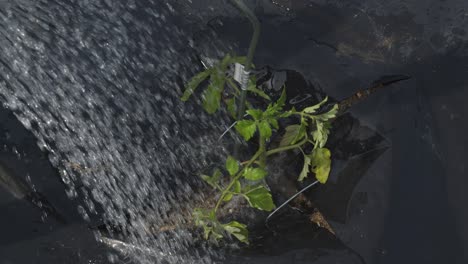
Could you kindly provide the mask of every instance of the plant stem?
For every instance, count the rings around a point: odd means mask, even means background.
[[[244,70],[243,74],[249,75],[252,64],[253,58],[259,38],[260,34],[260,22],[252,11],[246,6],[242,0],[232,0],[232,3],[248,18],[252,25],[253,32],[249,47],[246,63],[244,66]],[[237,112],[237,120],[241,120],[243,115],[245,111],[246,104],[246,100],[248,81],[248,76],[242,76],[247,78],[247,80],[242,81],[241,88],[240,98],[238,107]],[[234,156],[238,158],[238,155],[240,146],[236,143],[234,151]]]
[[[259,137],[259,150],[261,153],[259,162],[261,167],[264,167],[266,163],[266,157],[265,140],[264,138],[261,134]]]
[[[309,117],[311,119],[316,119],[317,117],[317,116],[309,114],[302,112],[293,112],[290,114],[294,115],[298,115],[301,116],[301,120],[304,117]]]
[[[292,145],[276,148],[265,152],[266,156],[268,156],[281,152],[297,148],[301,147],[301,146],[307,142],[307,137],[304,138],[304,139],[297,143],[293,145]]]
[[[214,212],[216,213],[223,200],[225,196],[230,190],[234,185],[236,181],[240,179],[242,176],[245,169],[251,165],[261,156],[262,152],[265,152],[265,150],[262,151],[262,149],[260,147],[257,151],[248,162],[233,178],[229,184],[222,192],[220,197],[217,202],[216,207],[215,205]]]

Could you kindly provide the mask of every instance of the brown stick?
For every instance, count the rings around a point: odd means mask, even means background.
[[[374,93],[382,88],[390,85],[397,82],[410,79],[410,76],[402,75],[393,75],[389,76],[385,76],[376,81],[369,87],[365,89],[362,89],[358,91],[351,96],[339,102],[339,111],[341,115],[348,110],[352,106],[364,100]]]

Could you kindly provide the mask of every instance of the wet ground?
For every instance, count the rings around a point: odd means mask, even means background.
[[[302,74],[310,85],[338,99],[344,98],[383,75],[404,74],[412,76],[411,80],[395,85],[374,95],[368,100],[352,108],[350,112],[367,130],[359,131],[364,139],[371,130],[382,136],[388,148],[373,159],[370,167],[358,172],[360,176],[349,191],[348,200],[340,201],[340,210],[326,202],[336,196],[325,188],[308,193],[309,197],[315,197],[336,233],[338,240],[323,233],[315,237],[311,246],[308,240],[294,240],[294,236],[285,237],[282,244],[277,241],[265,242],[273,246],[255,251],[246,258],[252,263],[360,263],[458,263],[468,262],[468,195],[463,188],[468,185],[466,165],[468,143],[466,139],[468,108],[464,105],[468,94],[466,73],[468,69],[468,48],[465,29],[468,23],[468,2],[459,0],[433,1],[347,1],[345,5],[339,1],[280,0],[272,1],[249,1],[262,23],[262,33],[255,59],[256,67],[268,65],[277,69],[290,69]],[[53,206],[65,219],[50,214],[42,221],[43,213],[31,199],[17,199],[0,187],[0,263],[107,263],[106,249],[94,241],[93,233],[75,212],[76,205],[68,200],[57,173],[36,145],[34,137],[5,109],[1,110],[2,164],[6,164],[18,177],[27,182],[29,177],[38,191],[46,197],[53,197]],[[246,52],[250,35],[250,26],[224,1],[176,1],[183,26],[194,34],[195,45],[204,46],[203,39],[196,41],[200,28],[215,32],[221,44],[230,45],[240,53]],[[335,175],[332,182],[339,186],[340,175]],[[351,166],[347,175],[355,175]],[[292,246],[282,250],[279,244]],[[247,259],[241,259],[239,263],[247,263]]]

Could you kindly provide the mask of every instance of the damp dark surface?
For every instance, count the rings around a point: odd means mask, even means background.
[[[352,108],[343,122],[343,131],[350,131],[331,142],[338,151],[329,185],[309,190],[306,195],[314,200],[335,231],[336,237],[324,230],[311,225],[302,215],[289,208],[277,217],[272,225],[278,224],[276,233],[266,232],[257,247],[228,258],[228,263],[468,263],[468,195],[464,188],[468,185],[466,168],[468,123],[466,101],[468,97],[468,44],[465,31],[468,24],[468,2],[455,0],[437,1],[333,1],[280,0],[276,1],[248,1],[262,22],[262,34],[254,60],[257,67],[271,66],[278,72],[271,81],[279,86],[289,79],[288,87],[302,87],[296,92],[298,101],[319,90],[338,100],[345,98],[384,75],[405,73],[413,78],[382,90]],[[65,188],[57,172],[47,160],[47,154],[40,151],[33,137],[6,108],[0,110],[1,165],[7,167],[22,182],[32,181],[39,196],[17,199],[0,186],[0,263],[107,263],[107,248],[95,241],[92,229],[100,223],[98,218],[91,223],[83,221],[76,210],[78,204],[67,198]],[[249,42],[250,26],[226,1],[174,1],[183,28],[191,33],[186,39],[193,37],[197,56],[213,56],[200,36],[208,32],[217,36],[220,45],[230,47],[239,53],[245,53]],[[42,201],[42,211],[36,204]],[[315,89],[307,93],[306,88]]]
[[[42,152],[37,145],[35,137],[19,123],[15,116],[8,109],[0,108],[2,151],[0,157],[1,174],[0,200],[1,212],[0,223],[1,227],[0,246],[0,263],[107,263],[107,258],[104,252],[108,252],[107,248],[98,244],[89,226],[77,212],[78,203],[69,199],[65,192],[66,188],[56,170],[52,166],[47,158],[47,153]],[[21,189],[14,194],[6,189],[15,182],[27,187]]]

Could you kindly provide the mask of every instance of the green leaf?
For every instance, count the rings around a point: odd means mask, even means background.
[[[204,237],[207,241],[210,237],[211,238],[217,241],[218,240],[222,238],[223,238],[222,230],[223,232],[223,230],[219,223],[214,224],[216,225],[210,226],[203,226],[204,232]]]
[[[286,118],[290,116],[297,111],[295,110],[294,106],[291,110],[287,111],[284,112],[279,115],[279,118]]]
[[[241,191],[241,184],[239,180],[236,180],[233,187],[233,192],[238,193],[242,192]]]
[[[213,210],[201,208],[195,208],[192,214],[196,225],[199,226],[207,225],[214,221],[216,221],[216,216]]]
[[[228,193],[224,196],[223,201],[227,202],[231,200],[233,197],[233,193]]]
[[[204,238],[207,239],[212,238],[217,240],[223,237],[223,227],[218,221],[215,214],[214,210],[208,209],[199,208],[195,208],[193,212],[193,216],[194,220],[196,226],[202,227],[204,231]]]
[[[223,78],[218,77],[214,77],[212,74],[211,82],[207,89],[205,90],[203,103],[203,107],[209,114],[213,114],[214,113],[219,109],[220,105],[221,95],[224,88],[224,82]]]
[[[240,241],[244,243],[249,244],[248,237],[248,233],[247,226],[236,221],[232,221],[232,222],[223,225],[224,230],[235,237]]]
[[[303,168],[299,176],[298,181],[303,181],[307,176],[309,172],[309,170],[311,163],[311,157],[304,155],[304,163]]]
[[[208,240],[213,229],[212,227],[208,226],[203,226],[204,232],[204,239],[207,240]]]
[[[216,169],[213,174],[212,176],[205,175],[201,175],[201,178],[211,186],[214,188],[217,188],[217,184],[219,180],[221,175],[222,175],[221,171],[218,169]]]
[[[318,120],[316,120],[316,130],[314,130],[311,134],[315,143],[319,148],[323,148],[325,145],[327,141],[331,126],[329,122],[322,122]]]
[[[244,194],[245,197],[249,203],[251,207],[253,207],[262,210],[269,211],[274,210],[275,206],[273,202],[272,197],[270,193],[265,187],[261,186],[260,186]]]
[[[285,128],[285,132],[280,142],[280,147],[291,145],[292,143],[296,138],[299,132],[301,125],[291,125]]]
[[[327,121],[331,119],[336,117],[336,115],[338,112],[338,104],[336,104],[327,112],[316,116],[316,118],[322,121]]]
[[[267,108],[264,113],[264,116],[267,117],[272,117],[277,118],[281,116],[282,109],[285,103],[286,99],[286,94],[285,89],[283,89],[282,94],[278,100],[273,104],[269,104]]]
[[[225,101],[227,106],[228,113],[235,119],[237,118],[237,110],[236,101],[234,97],[229,99],[228,99]]]
[[[294,144],[298,142],[303,139],[306,135],[306,123],[302,122],[297,133],[296,136],[291,143],[292,144]]]
[[[226,161],[226,168],[230,175],[233,176],[237,173],[239,169],[239,165],[237,161],[232,156],[228,156],[227,160]]]
[[[249,83],[247,89],[249,91],[269,101],[272,99],[263,91],[257,88],[256,83],[255,77],[253,76],[250,80],[249,78]]]
[[[315,105],[308,107],[304,109],[303,108],[303,112],[310,114],[312,114],[316,112],[316,110],[318,110],[322,105],[328,101],[328,97],[325,97],[322,101]]]
[[[265,92],[255,87],[249,87],[247,90],[269,101],[271,100],[271,99]]]
[[[235,126],[237,132],[247,141],[253,136],[255,132],[257,127],[255,121],[251,120],[241,120],[240,122],[239,120]]]
[[[318,146],[319,147],[323,147],[324,143],[323,125],[323,123],[319,121],[316,121],[316,130],[314,130],[311,134],[313,138],[314,144]]]
[[[278,108],[278,110],[282,108],[285,104],[287,96],[286,94],[286,90],[287,89],[283,88],[282,93],[280,97],[277,101],[275,105],[276,108]]]
[[[277,120],[273,118],[269,118],[268,121],[271,125],[273,128],[278,129],[279,129],[279,125]]]
[[[247,167],[244,171],[243,175],[245,179],[255,181],[260,180],[266,177],[267,173],[268,172],[261,168],[255,168]]]
[[[267,120],[263,120],[258,124],[258,128],[261,136],[265,139],[269,139],[271,137],[272,133],[272,131],[269,122]]]
[[[246,113],[253,117],[255,121],[256,120],[260,120],[262,118],[263,112],[261,110],[255,109],[248,109],[250,110],[246,110]]]
[[[312,172],[314,172],[317,179],[320,183],[324,184],[327,180],[330,172],[331,166],[331,155],[330,151],[326,148],[317,148],[312,151],[311,156]]]
[[[191,79],[187,84],[184,92],[182,97],[181,98],[182,101],[187,101],[191,95],[192,95],[195,90],[205,79],[209,77],[212,71],[210,70],[212,69],[209,69],[199,73],[193,77]]]

